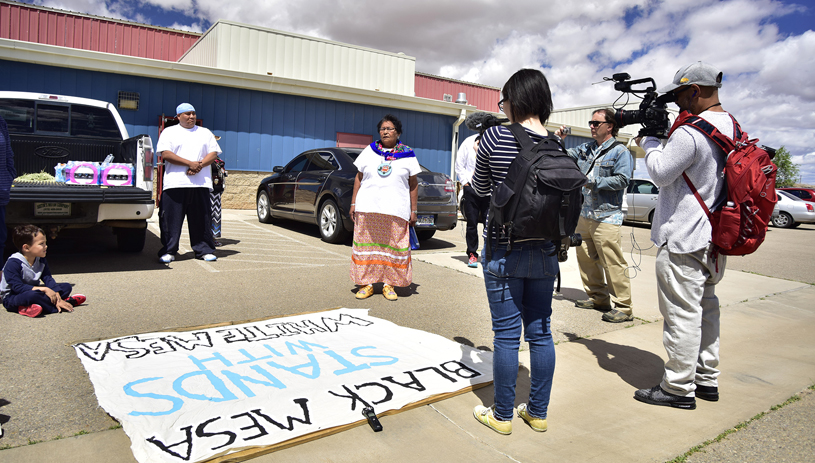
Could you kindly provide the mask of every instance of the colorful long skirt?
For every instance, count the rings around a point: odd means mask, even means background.
[[[350,277],[355,284],[364,285],[382,282],[389,285],[402,287],[409,286],[412,281],[412,267],[409,240],[409,223],[400,217],[377,213],[356,213],[350,271]]]

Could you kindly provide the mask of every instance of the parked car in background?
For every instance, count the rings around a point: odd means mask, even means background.
[[[263,223],[270,223],[278,219],[287,219],[316,224],[323,240],[332,243],[344,242],[353,231],[353,224],[349,212],[355,177],[358,171],[353,162],[361,152],[362,148],[342,148],[332,147],[306,151],[298,155],[285,166],[273,167],[274,174],[262,180],[258,188],[256,199],[258,220]],[[418,221],[415,227],[419,240],[429,240],[437,230],[448,230],[456,227],[458,210],[453,181],[446,174],[432,172],[422,166],[422,172],[418,174]]]
[[[802,223],[815,223],[815,204],[807,202],[785,191],[780,190],[776,190],[778,199],[776,206],[778,213],[778,217],[774,214],[772,220],[773,225],[780,228],[792,228],[796,227]]]
[[[659,190],[657,186],[651,181],[647,179],[632,178],[629,183],[623,203],[624,220],[629,221],[653,222],[653,217],[657,202]]]
[[[815,189],[810,188],[790,187],[786,187],[784,188],[779,188],[779,190],[783,191],[799,198],[805,201],[811,202],[815,202]]]

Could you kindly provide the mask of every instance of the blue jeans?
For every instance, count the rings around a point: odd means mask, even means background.
[[[509,254],[505,245],[494,245],[491,259],[487,261],[484,255],[482,261],[486,290],[490,307],[494,337],[494,352],[493,361],[495,416],[506,421],[512,418],[515,399],[515,389],[518,372],[520,338],[523,327],[524,337],[530,348],[531,362],[531,386],[528,404],[529,415],[546,419],[555,364],[555,351],[550,329],[551,306],[555,279],[559,269],[554,243],[547,241],[514,242]]]

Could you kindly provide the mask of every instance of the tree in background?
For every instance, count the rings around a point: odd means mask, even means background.
[[[782,146],[776,152],[773,162],[778,168],[776,179],[776,188],[789,187],[793,187],[799,179],[800,171],[798,166],[792,162],[790,153]]]

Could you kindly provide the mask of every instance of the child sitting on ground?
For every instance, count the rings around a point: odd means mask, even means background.
[[[67,283],[56,283],[52,276],[46,258],[47,244],[43,230],[33,225],[22,225],[14,228],[12,235],[12,241],[19,251],[10,256],[3,269],[0,281],[0,295],[3,305],[7,310],[31,317],[36,317],[42,313],[73,312],[73,307],[80,305],[86,300],[86,296],[79,294],[69,297],[73,288]],[[45,286],[39,286],[41,279]]]

